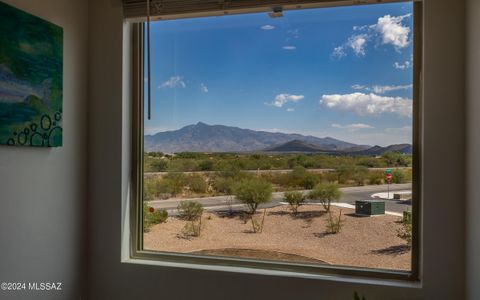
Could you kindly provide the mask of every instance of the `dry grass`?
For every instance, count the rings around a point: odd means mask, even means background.
[[[388,215],[376,217],[358,217],[354,215],[352,210],[342,208],[345,222],[341,232],[337,234],[326,234],[326,222],[327,216],[319,205],[306,205],[300,207],[297,216],[293,215],[287,205],[268,209],[266,214],[264,228],[262,233],[253,233],[251,224],[240,214],[230,215],[210,212],[204,214],[203,220],[202,236],[194,238],[182,236],[181,232],[186,222],[175,218],[170,218],[166,223],[153,226],[150,232],[144,234],[144,249],[152,250],[189,253],[194,252],[205,254],[229,256],[252,257],[252,253],[257,253],[261,259],[298,260],[305,261],[303,258],[322,261],[331,264],[385,269],[410,270],[410,250],[404,246],[405,242],[397,237],[398,217]],[[338,214],[338,208],[332,207],[333,213]]]

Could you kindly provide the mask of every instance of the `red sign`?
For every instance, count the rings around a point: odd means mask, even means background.
[[[392,180],[393,176],[391,173],[387,173],[389,174],[386,174],[386,180],[390,182]]]

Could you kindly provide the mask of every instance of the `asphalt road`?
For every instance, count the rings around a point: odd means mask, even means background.
[[[165,209],[174,214],[179,203],[187,200],[200,202],[207,210],[226,210],[230,209],[235,210],[244,209],[244,205],[235,200],[234,196],[218,196],[214,197],[195,198],[181,199],[153,200],[148,204],[156,209]],[[354,205],[356,200],[365,200],[372,199],[371,195],[375,193],[387,191],[387,185],[372,185],[368,186],[353,187],[339,188],[342,192],[342,196],[339,202]],[[406,210],[411,210],[411,205],[410,201],[391,200],[385,199],[386,211],[396,212],[400,213]],[[272,201],[270,203],[260,206],[260,208],[265,208],[277,206],[283,201],[283,192],[273,193]],[[392,184],[390,187],[390,192],[411,190],[411,184]]]

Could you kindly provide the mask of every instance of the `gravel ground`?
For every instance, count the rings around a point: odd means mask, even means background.
[[[173,217],[168,219],[166,223],[155,225],[144,236],[144,248],[148,250],[189,253],[193,252],[210,253],[221,253],[223,249],[248,249],[264,251],[261,259],[268,259],[268,252],[272,253],[271,258],[275,260],[277,252],[292,254],[323,261],[329,264],[399,270],[410,270],[411,253],[405,246],[405,242],[397,236],[397,230],[400,226],[397,222],[400,218],[388,215],[373,217],[358,217],[353,214],[353,210],[346,208],[341,208],[344,218],[344,225],[341,232],[337,234],[325,234],[327,216],[319,205],[306,205],[299,208],[298,216],[293,215],[287,206],[283,206],[267,209],[263,233],[253,233],[251,222],[245,223],[242,216],[238,214],[233,216],[212,212],[205,213],[202,219],[202,229],[200,237],[185,237],[182,230],[186,222]],[[340,208],[332,207],[332,212],[337,215]],[[257,219],[261,218],[262,211],[257,213]]]

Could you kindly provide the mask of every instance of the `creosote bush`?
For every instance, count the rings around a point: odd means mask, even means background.
[[[180,218],[181,218],[188,221],[196,221],[200,219],[203,214],[204,209],[201,203],[194,201],[182,201],[177,207],[179,214]]]
[[[400,222],[402,226],[401,228],[397,230],[397,236],[407,242],[408,246],[411,246],[412,240],[412,215],[410,211],[403,211],[403,216]]]
[[[170,172],[162,178],[162,180],[165,185],[165,191],[170,193],[174,196],[179,194],[182,193],[182,192],[184,188],[187,184],[187,178],[185,174],[176,172]]]
[[[284,193],[284,200],[290,205],[292,212],[296,215],[298,211],[299,206],[303,205],[305,200],[305,197],[303,193],[298,191],[288,191]]]
[[[264,209],[262,216],[260,220],[257,219],[254,214],[250,215],[251,217],[252,228],[254,233],[260,233],[263,231],[265,218],[266,213],[266,209]]]
[[[217,176],[214,180],[213,185],[214,189],[218,192],[224,194],[229,195],[233,194],[233,189],[236,182],[234,178],[226,177],[228,178]]]
[[[308,193],[307,198],[311,200],[318,201],[323,205],[324,209],[328,212],[330,211],[331,202],[339,200],[341,196],[341,192],[336,184],[328,183],[321,183],[316,185],[314,189]]]
[[[189,175],[187,181],[187,185],[189,186],[190,190],[194,192],[195,193],[206,193],[208,188],[208,184],[207,183],[202,175]]]
[[[202,223],[202,219],[201,217],[197,220],[188,221],[185,225],[182,230],[183,235],[189,237],[187,236],[199,237],[201,233]]]
[[[327,233],[332,234],[336,234],[340,232],[344,224],[344,219],[342,219],[342,210],[340,210],[338,216],[334,216],[332,212],[333,211],[329,211],[329,215],[326,222]]]
[[[247,205],[250,214],[255,214],[259,204],[266,203],[270,202],[272,197],[272,185],[268,182],[263,179],[259,178],[243,179],[234,186],[234,193],[237,199],[243,203]]]
[[[143,212],[144,220],[143,224],[144,232],[148,232],[153,225],[166,222],[168,218],[168,213],[165,209],[156,210],[152,207],[149,207],[145,201],[143,204]]]

